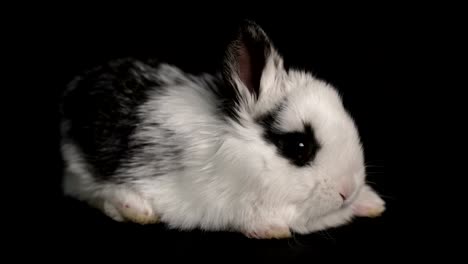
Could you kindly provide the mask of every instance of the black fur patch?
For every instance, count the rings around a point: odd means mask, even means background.
[[[140,120],[136,112],[137,108],[148,99],[147,91],[149,87],[154,87],[160,85],[153,80],[149,80],[141,75],[135,61],[131,59],[121,59],[96,68],[86,73],[77,80],[75,87],[63,96],[62,109],[64,118],[71,121],[69,135],[80,147],[88,163],[93,167],[96,178],[101,179],[109,179],[114,173],[123,159],[130,153],[130,138]]]
[[[315,136],[312,126],[310,124],[304,123],[304,131],[281,131],[274,126],[278,115],[281,111],[281,105],[270,112],[257,120],[257,121],[264,129],[264,137],[266,141],[272,144],[276,147],[279,154],[296,166],[301,167],[311,164],[320,148],[320,146]]]
[[[132,169],[145,170],[145,175],[139,175],[137,177],[131,173],[123,175],[119,175],[118,182],[126,182],[140,179],[143,177],[156,177],[185,168],[182,161],[183,149],[180,144],[176,144],[177,140],[175,138],[176,135],[174,131],[168,129],[157,123],[146,124],[147,125],[157,127],[157,133],[161,140],[147,139],[134,139],[130,142],[130,146],[128,152],[128,158],[124,159],[122,163],[122,167],[131,171]]]
[[[239,123],[239,118],[238,114],[236,110],[239,104],[240,95],[238,95],[236,87],[232,87],[232,83],[228,82],[221,78],[216,78],[211,86],[209,87],[216,96],[219,101],[219,109],[223,116],[224,117],[231,119]]]

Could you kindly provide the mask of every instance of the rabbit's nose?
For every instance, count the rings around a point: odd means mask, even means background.
[[[344,194],[340,193],[339,193],[343,201],[344,202],[345,202],[347,198]]]
[[[343,200],[343,202],[349,200],[355,191],[356,187],[356,185],[352,178],[347,177],[339,184],[337,190],[340,196]]]

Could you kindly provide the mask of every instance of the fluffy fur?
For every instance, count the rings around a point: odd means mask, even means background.
[[[159,221],[177,229],[232,230],[242,232],[248,236],[258,238],[287,237],[292,231],[304,234],[348,223],[354,216],[375,216],[384,211],[384,202],[365,182],[365,169],[362,148],[354,122],[344,108],[340,97],[333,87],[303,71],[283,69],[282,59],[264,32],[255,23],[247,22],[240,28],[239,36],[228,49],[225,69],[218,75],[191,76],[164,62],[152,65],[139,61],[124,60],[111,63],[120,71],[112,71],[100,68],[77,78],[64,96],[62,132],[62,151],[66,166],[64,181],[64,193],[98,208],[117,221],[131,221],[139,223],[153,223]],[[303,132],[305,124],[309,123],[320,146],[311,162],[303,167],[293,164],[278,151],[278,147],[264,138],[267,129],[286,132]],[[101,87],[103,76],[107,76],[107,96],[100,97],[92,111],[83,110]],[[121,71],[132,81],[123,86],[122,93],[117,94]],[[273,111],[277,111],[267,128],[259,120]],[[115,104],[105,109],[99,101],[115,100]],[[101,137],[92,136],[103,132],[104,128],[109,132]],[[89,82],[91,74],[98,79]],[[137,93],[143,96],[130,96]]]

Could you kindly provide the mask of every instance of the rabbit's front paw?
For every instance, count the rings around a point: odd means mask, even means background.
[[[285,226],[277,225],[269,225],[267,226],[253,229],[244,233],[247,237],[251,238],[260,239],[280,239],[287,238],[291,237],[291,233],[289,227]]]
[[[108,216],[117,221],[122,222],[127,221],[136,223],[141,224],[151,224],[159,222],[159,216],[155,212],[151,205],[147,200],[136,193],[132,191],[120,190],[115,192],[111,197],[106,199],[103,206],[105,212]]]

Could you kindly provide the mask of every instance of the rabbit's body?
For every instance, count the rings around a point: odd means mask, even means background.
[[[384,202],[365,183],[364,161],[358,134],[353,122],[343,107],[339,96],[332,87],[304,72],[283,69],[281,59],[262,30],[252,23],[247,23],[240,32],[239,38],[229,48],[226,58],[226,68],[218,75],[190,75],[164,63],[151,64],[129,59],[116,61],[88,72],[74,81],[65,95],[63,103],[62,148],[66,169],[64,188],[67,194],[87,202],[119,221],[128,220],[140,223],[163,222],[174,228],[186,229],[199,228],[207,230],[237,230],[253,237],[263,238],[288,236],[291,228],[294,232],[305,233],[346,223],[355,215],[368,216],[382,212]]]

